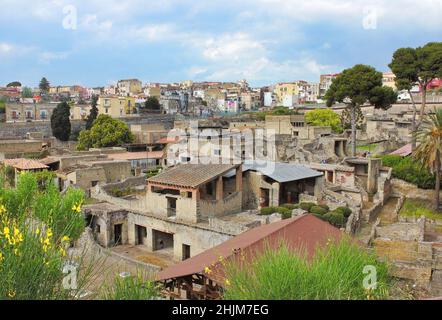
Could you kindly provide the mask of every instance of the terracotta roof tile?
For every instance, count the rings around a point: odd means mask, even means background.
[[[10,166],[20,170],[33,170],[44,169],[48,169],[49,167],[42,163],[38,161],[30,159],[25,159],[19,158],[17,159],[12,159],[4,160],[4,164],[7,166]]]
[[[148,179],[148,182],[184,187],[195,188],[217,177],[226,173],[239,166],[240,165],[220,164],[184,164],[168,170],[152,178]]]

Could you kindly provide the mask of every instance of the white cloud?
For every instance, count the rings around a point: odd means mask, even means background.
[[[7,54],[12,52],[14,47],[10,44],[6,43],[0,43],[0,54]]]
[[[199,55],[203,62],[194,66],[188,70],[188,74],[201,80],[211,80],[228,81],[245,78],[251,81],[266,81],[270,82],[277,81],[289,81],[297,79],[313,80],[317,80],[320,74],[335,69],[337,66],[332,66],[322,65],[312,57],[305,53],[302,53],[297,57],[280,61],[273,58],[266,41],[257,39],[250,35],[245,33],[226,33],[217,37],[198,35],[193,39],[192,44]]]
[[[39,54],[39,62],[47,64],[55,60],[64,60],[68,58],[69,54],[68,52],[55,52],[45,51]]]

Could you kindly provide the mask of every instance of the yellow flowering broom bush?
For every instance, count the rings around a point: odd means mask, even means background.
[[[83,192],[76,190],[68,190],[65,195],[60,195],[54,186],[50,184],[43,190],[39,190],[35,176],[27,173],[20,175],[16,189],[8,189],[0,184],[0,279],[0,299],[22,299],[26,300],[57,299],[64,299],[71,298],[71,292],[63,287],[63,266],[70,262],[67,254],[67,250],[72,240],[76,240],[84,230],[85,222],[80,210],[83,199]]]

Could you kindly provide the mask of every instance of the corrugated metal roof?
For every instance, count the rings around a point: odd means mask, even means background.
[[[200,254],[166,269],[159,273],[157,277],[159,281],[187,276],[194,274],[203,274],[206,267],[210,267],[214,272],[208,277],[217,281],[222,273],[222,265],[219,261],[221,256],[225,262],[234,256],[234,252],[240,250],[253,257],[257,252],[261,252],[267,248],[278,248],[283,240],[290,250],[305,250],[308,257],[312,257],[318,247],[323,247],[331,240],[340,240],[343,235],[341,231],[328,223],[312,215],[305,215],[266,225],[252,229]]]
[[[299,164],[285,163],[280,162],[258,161],[245,161],[243,165],[243,173],[250,170],[259,172],[266,176],[267,176],[280,183],[301,180],[311,178],[319,177],[323,175],[322,173]],[[224,176],[229,177],[233,176],[234,173],[230,172]]]
[[[238,165],[222,164],[182,164],[175,167],[149,179],[148,182],[184,187],[196,188],[196,187],[224,174],[229,171],[239,166]]]

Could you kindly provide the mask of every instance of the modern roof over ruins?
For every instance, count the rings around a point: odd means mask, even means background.
[[[183,164],[178,166],[149,179],[148,182],[173,186],[195,188],[216,178],[238,167],[240,165],[222,164]]]
[[[243,172],[252,171],[257,171],[264,175],[269,177],[277,182],[281,183],[319,177],[323,175],[322,173],[299,164],[286,163],[265,161],[245,161],[243,167]],[[227,177],[232,176],[234,172],[224,175]]]
[[[340,240],[343,234],[340,230],[312,215],[305,215],[298,217],[289,219],[255,228],[254,228],[231,239],[194,257],[179,263],[164,270],[158,274],[157,280],[161,281],[170,279],[183,277],[199,273],[203,273],[206,267],[219,264],[220,257],[227,260],[240,250],[263,250],[268,246],[272,248],[279,246],[283,240],[290,250],[304,250],[308,257],[312,257],[318,247],[324,247],[329,241]]]

